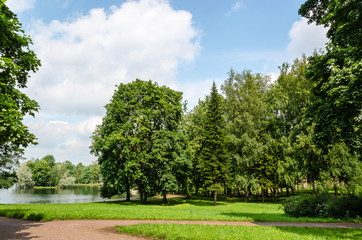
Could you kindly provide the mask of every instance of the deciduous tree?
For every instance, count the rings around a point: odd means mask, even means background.
[[[29,144],[35,144],[35,137],[22,122],[25,115],[33,116],[38,111],[39,107],[38,103],[30,98],[20,90],[25,88],[31,72],[37,71],[40,63],[35,54],[30,48],[32,42],[29,36],[27,36],[21,28],[21,24],[18,20],[16,15],[5,5],[4,0],[0,0],[0,5],[0,179],[4,176],[16,165],[24,150]]]

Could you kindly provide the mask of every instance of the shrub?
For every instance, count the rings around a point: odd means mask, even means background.
[[[325,193],[322,194],[314,195],[297,196],[291,197],[287,199],[283,202],[284,210],[287,215],[295,217],[322,217],[345,218],[357,218],[362,216],[362,196],[341,196],[339,197]]]

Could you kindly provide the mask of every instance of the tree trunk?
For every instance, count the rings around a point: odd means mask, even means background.
[[[139,191],[140,201],[142,203],[144,203],[144,198],[142,197],[144,197],[142,188],[139,187]]]
[[[217,198],[217,191],[214,191],[214,206],[216,206]]]
[[[262,203],[264,203],[264,190],[262,185],[261,187],[261,195]]]
[[[143,193],[144,195],[143,199],[144,203],[147,203],[147,193],[145,192]]]
[[[290,197],[290,193],[289,188],[290,187],[286,186],[287,197]]]
[[[166,192],[163,192],[163,202],[166,203],[167,203],[167,196]]]
[[[126,182],[126,201],[129,202],[130,200],[130,188],[128,180]]]
[[[277,202],[277,198],[278,190],[276,187],[274,190],[274,202]]]

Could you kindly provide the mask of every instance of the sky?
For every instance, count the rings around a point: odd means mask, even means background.
[[[32,74],[24,91],[30,98],[36,100],[41,108],[34,118],[26,117],[23,122],[38,139],[38,145],[29,146],[25,152],[25,159],[41,158],[49,154],[53,155],[58,162],[70,161],[76,164],[80,162],[86,165],[97,159],[90,153],[91,135],[105,114],[105,105],[110,101],[117,84],[131,82],[137,78],[144,80],[151,80],[183,93],[184,100],[188,102],[189,110],[209,93],[214,80],[219,87],[225,81],[231,68],[238,72],[245,70],[270,76],[273,82],[278,78],[279,67],[285,62],[292,63],[295,58],[300,58],[304,52],[308,57],[316,49],[323,49],[327,40],[325,36],[327,29],[313,24],[308,25],[307,20],[298,15],[298,9],[304,1],[298,0],[222,0],[95,0],[9,0],[5,3],[16,13],[25,31],[33,41],[32,49],[40,60],[42,65],[38,71]]]

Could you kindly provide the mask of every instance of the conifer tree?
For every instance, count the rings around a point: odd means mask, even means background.
[[[215,82],[213,84],[208,104],[205,122],[203,147],[201,152],[202,166],[203,164],[202,173],[205,180],[205,185],[206,189],[214,193],[214,205],[216,205],[217,197],[217,191],[222,190],[222,185],[226,185],[228,181],[228,171],[229,165],[227,160],[227,156],[225,150],[225,143],[223,129],[224,125],[224,120],[222,114],[222,109],[221,105],[222,97],[218,94]]]

